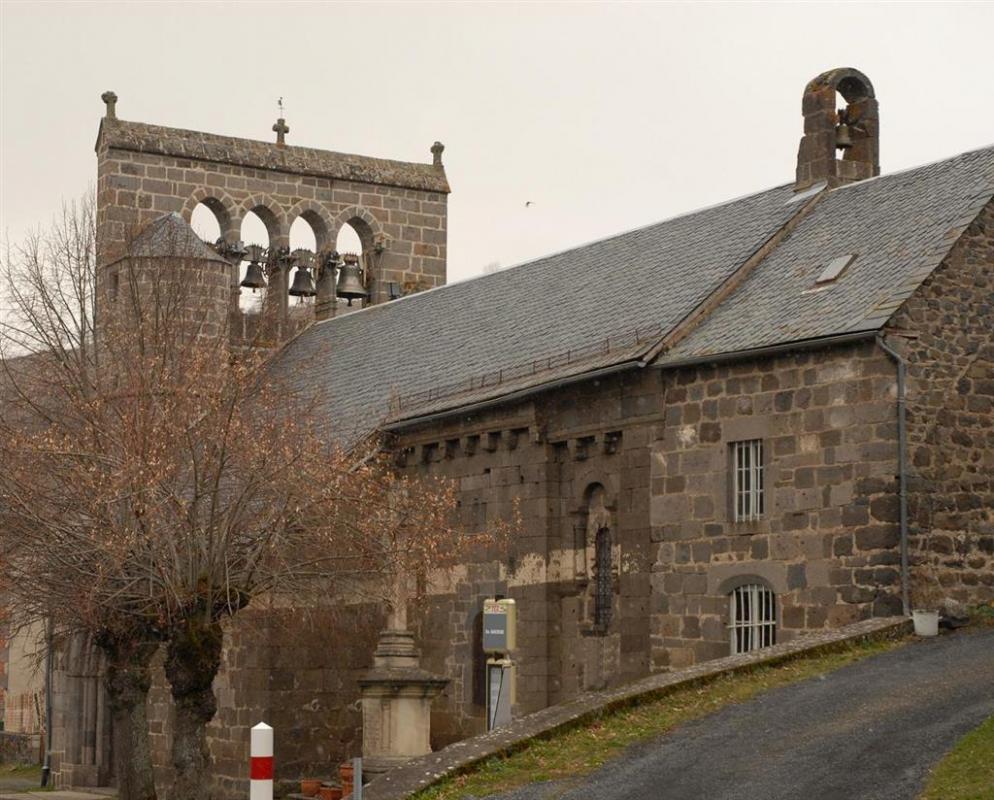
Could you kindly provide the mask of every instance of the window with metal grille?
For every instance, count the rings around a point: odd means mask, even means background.
[[[612,607],[612,562],[610,529],[602,528],[597,533],[595,543],[595,575],[594,620],[595,625],[605,629],[610,623]]]
[[[763,452],[763,441],[758,439],[732,443],[734,495],[734,520],[739,521],[757,520],[763,516],[765,507]]]
[[[731,654],[748,652],[776,644],[776,617],[775,594],[767,587],[760,584],[748,584],[734,589],[730,594],[730,629]]]

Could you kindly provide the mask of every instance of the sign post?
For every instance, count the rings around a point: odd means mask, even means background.
[[[516,669],[510,654],[516,647],[516,607],[514,599],[494,599],[484,600],[482,642],[483,650],[491,656],[486,663],[487,731],[510,724],[512,706],[516,699]]]
[[[264,723],[260,723],[251,729],[250,740],[250,789],[249,800],[273,800],[273,777],[274,773],[273,754],[274,733],[271,727]]]

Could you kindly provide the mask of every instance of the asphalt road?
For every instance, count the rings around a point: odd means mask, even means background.
[[[929,771],[960,738],[994,713],[994,629],[946,633],[936,639],[922,640],[821,676],[775,690],[683,726],[666,735],[630,748],[619,758],[586,777],[565,782],[533,784],[492,800],[743,800],[913,800],[924,787]]]

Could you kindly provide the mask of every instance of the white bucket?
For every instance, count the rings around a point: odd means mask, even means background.
[[[936,636],[938,633],[939,613],[936,611],[921,611],[915,610],[913,613],[914,630],[916,635],[924,637]]]

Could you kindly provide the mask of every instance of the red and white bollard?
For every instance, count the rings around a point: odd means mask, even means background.
[[[250,750],[250,789],[249,800],[273,800],[273,777],[274,773],[273,760],[273,729],[265,723],[260,723],[251,729]]]

